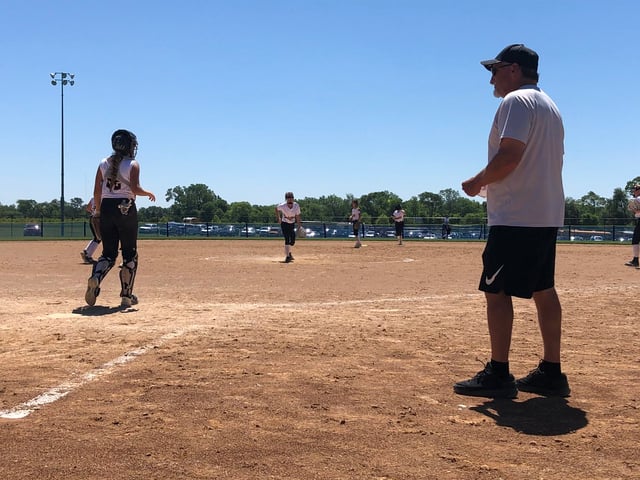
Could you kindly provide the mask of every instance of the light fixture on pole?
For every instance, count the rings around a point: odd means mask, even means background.
[[[64,86],[68,85],[73,86],[75,82],[74,79],[75,75],[65,72],[57,72],[53,73],[50,73],[51,83],[54,87],[60,84],[61,88],[61,186],[60,209],[61,231],[61,236],[64,237],[64,222],[65,218],[64,213],[64,137]]]

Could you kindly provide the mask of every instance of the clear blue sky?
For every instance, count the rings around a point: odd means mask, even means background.
[[[164,199],[167,188],[202,183],[229,202],[244,201],[265,206],[281,201],[286,190],[293,190],[298,198],[391,191],[405,200],[420,193],[452,188],[461,192],[460,183],[485,166],[487,135],[499,100],[493,97],[489,74],[478,62],[495,56],[508,43],[523,43],[540,53],[540,86],[552,96],[563,114],[566,129],[564,181],[566,195],[577,199],[590,191],[606,197],[640,173],[635,166],[639,158],[640,114],[638,17],[640,1],[561,0],[528,2],[499,1],[357,0],[232,0],[132,1],[3,0],[0,18],[0,60],[3,84],[0,94],[0,151],[2,165],[0,203],[8,206],[23,198],[44,202],[60,198],[60,138],[61,90],[50,84],[49,72],[75,72],[76,85],[64,89],[65,137],[65,199],[90,197],[98,161],[110,153],[110,135],[116,128],[127,128],[138,134],[142,185],[157,194],[159,206],[169,205]],[[139,206],[152,205],[147,199],[140,199]]]

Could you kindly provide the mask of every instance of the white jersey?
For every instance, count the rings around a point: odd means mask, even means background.
[[[404,221],[405,211],[402,209],[398,210],[395,210],[392,215],[393,218],[395,222],[400,222]]]
[[[352,208],[351,215],[351,220],[354,222],[359,221],[360,217],[360,213],[361,213],[359,208]]]
[[[551,98],[534,85],[525,85],[505,96],[496,113],[489,137],[489,162],[496,156],[502,138],[510,138],[520,141],[526,145],[522,158],[516,169],[503,179],[487,185],[487,209],[489,225],[536,227],[561,227],[564,223],[564,194],[562,180],[564,130],[561,115]]]
[[[301,214],[300,206],[297,202],[293,202],[291,208],[286,202],[279,204],[276,208],[280,215],[280,221],[283,222],[293,224],[296,220],[296,216]]]
[[[99,167],[102,173],[103,180],[102,185],[102,198],[126,198],[135,200],[136,196],[132,192],[130,184],[130,175],[132,164],[136,161],[129,157],[124,157],[120,163],[116,181],[114,185],[111,185],[109,178],[110,163],[109,158],[106,158],[101,161]]]
[[[628,205],[628,209],[633,212],[636,219],[640,219],[640,197],[634,197],[629,200]]]

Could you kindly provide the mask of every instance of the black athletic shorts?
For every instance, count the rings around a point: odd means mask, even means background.
[[[281,222],[281,228],[285,241],[285,245],[293,246],[295,244],[296,236],[296,232],[295,223]]]
[[[118,247],[122,249],[123,260],[126,262],[134,258],[137,252],[138,218],[135,202],[132,202],[125,215],[119,206],[129,199],[123,198],[103,198],[101,202],[100,232],[102,236],[103,250],[102,256],[109,258],[114,261],[118,255]]]
[[[639,218],[637,219],[636,220],[636,224],[633,232],[632,241],[631,240],[632,245],[640,244],[640,218]]]
[[[489,293],[498,293],[503,292],[507,295],[522,298],[531,298],[534,292],[545,290],[554,287],[556,244],[558,227],[527,227],[491,226],[483,255],[483,271],[479,286],[479,290]]]

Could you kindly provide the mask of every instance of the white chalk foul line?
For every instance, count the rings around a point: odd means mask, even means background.
[[[183,329],[178,331],[172,332],[164,335],[151,344],[135,349],[88,372],[76,379],[70,379],[27,401],[10,409],[0,411],[0,418],[9,419],[19,419],[27,417],[29,414],[45,405],[50,404],[64,397],[73,391],[81,387],[85,384],[110,373],[116,368],[127,363],[144,354],[148,351],[161,345],[167,341],[181,336],[191,329]]]

